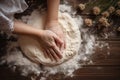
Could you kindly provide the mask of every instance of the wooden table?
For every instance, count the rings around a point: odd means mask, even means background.
[[[89,65],[83,65],[83,67],[79,69],[74,72],[75,76],[71,78],[71,77],[62,78],[62,76],[58,75],[50,76],[48,80],[120,80],[120,37],[116,37],[118,38],[105,39],[101,39],[98,41],[107,41],[105,42],[109,43],[110,49],[109,49],[105,47],[102,48],[102,50],[98,48],[97,48],[95,53],[92,56],[92,58],[93,64]],[[15,73],[10,71],[10,69],[9,69],[4,65],[5,66],[0,66],[0,80],[30,80],[27,78],[23,77],[18,74],[20,73]],[[108,51],[110,52],[108,55]]]
[[[72,77],[69,77],[63,78],[62,75],[56,75],[49,77],[49,79],[47,80],[120,80],[120,36],[116,37],[114,37],[107,39],[101,39],[98,41],[104,41],[108,43],[109,43],[110,47],[110,49],[109,49],[105,47],[102,48],[102,50],[99,48],[97,48],[95,52],[92,56],[92,58],[93,64],[87,65],[83,65],[83,67],[79,69],[74,72],[75,76],[71,78]],[[10,71],[10,69],[9,69],[4,65],[5,66],[0,66],[0,80],[30,80],[30,79],[19,75],[19,73],[15,73]],[[1,44],[1,40],[0,42],[0,47],[1,49],[3,45],[4,47],[4,44]],[[82,1],[86,1],[85,2],[89,0],[75,0],[80,2]],[[74,1],[74,0],[70,0],[73,1]],[[109,50],[109,54],[108,52]]]

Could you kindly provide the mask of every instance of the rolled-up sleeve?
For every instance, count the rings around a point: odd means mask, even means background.
[[[23,0],[0,0],[0,30],[9,32],[14,31],[14,26],[13,28],[14,24],[14,14],[17,13],[21,13],[22,12],[28,7],[25,1]]]

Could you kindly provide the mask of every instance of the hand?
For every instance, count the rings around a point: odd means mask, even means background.
[[[56,45],[55,41],[56,41],[60,44],[62,44],[62,42],[58,36],[56,34],[49,30],[43,30],[40,35],[39,33],[37,36],[39,41],[42,46],[42,50],[46,58],[50,58],[52,62],[54,60],[59,61],[57,60],[62,58],[61,52],[57,46]]]
[[[45,28],[45,29],[50,30],[56,34],[62,41],[64,43],[60,44],[59,41],[56,41],[56,43],[60,50],[63,51],[64,50],[66,45],[65,40],[65,38],[61,27],[60,27],[58,22],[49,22],[49,24],[48,22]]]
[[[62,42],[56,34],[49,30],[41,30],[31,27],[31,26],[24,23],[16,20],[14,23],[14,29],[13,33],[25,35],[28,35],[37,37],[38,41],[39,41],[41,46],[42,46],[42,49],[46,58],[50,58],[53,62],[53,60],[59,61],[57,60],[62,58],[61,52],[57,46],[55,42],[56,41],[60,44],[62,44]]]

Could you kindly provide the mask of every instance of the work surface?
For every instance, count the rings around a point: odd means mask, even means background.
[[[69,77],[63,78],[62,75],[52,75],[47,79],[50,80],[120,80],[120,36],[115,36],[117,37],[112,37],[108,39],[99,39],[99,41],[103,42],[103,41],[109,44],[109,49],[108,47],[96,48],[95,52],[91,57],[92,64],[83,65],[82,67],[74,72],[75,76],[71,78],[72,77]],[[13,72],[8,68],[4,65],[5,66],[0,66],[0,80],[30,80],[27,78],[19,75],[19,73],[15,72],[15,73]],[[1,50],[4,45],[4,40],[0,39],[0,52]],[[68,0],[71,1],[77,1],[82,2],[87,1],[89,0]]]
[[[83,67],[79,69],[74,72],[75,76],[71,78],[72,77],[69,77],[63,78],[62,75],[57,75],[57,74],[53,76],[53,75],[49,77],[49,79],[47,80],[120,80],[120,37],[116,37],[118,38],[105,39],[101,39],[98,41],[104,41],[108,43],[109,43],[109,48],[105,47],[101,48],[103,49],[97,48],[96,47],[96,51],[91,57],[91,58],[93,62],[93,64],[87,65],[83,65]],[[18,74],[20,73],[15,73],[10,71],[10,69],[9,69],[5,66],[0,66],[0,80],[30,80],[27,78],[23,77]],[[1,46],[2,48],[2,45]]]

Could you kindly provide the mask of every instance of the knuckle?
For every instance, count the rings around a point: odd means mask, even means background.
[[[55,45],[53,45],[52,48],[55,48]]]
[[[49,45],[50,48],[54,48],[56,46],[52,44]]]

